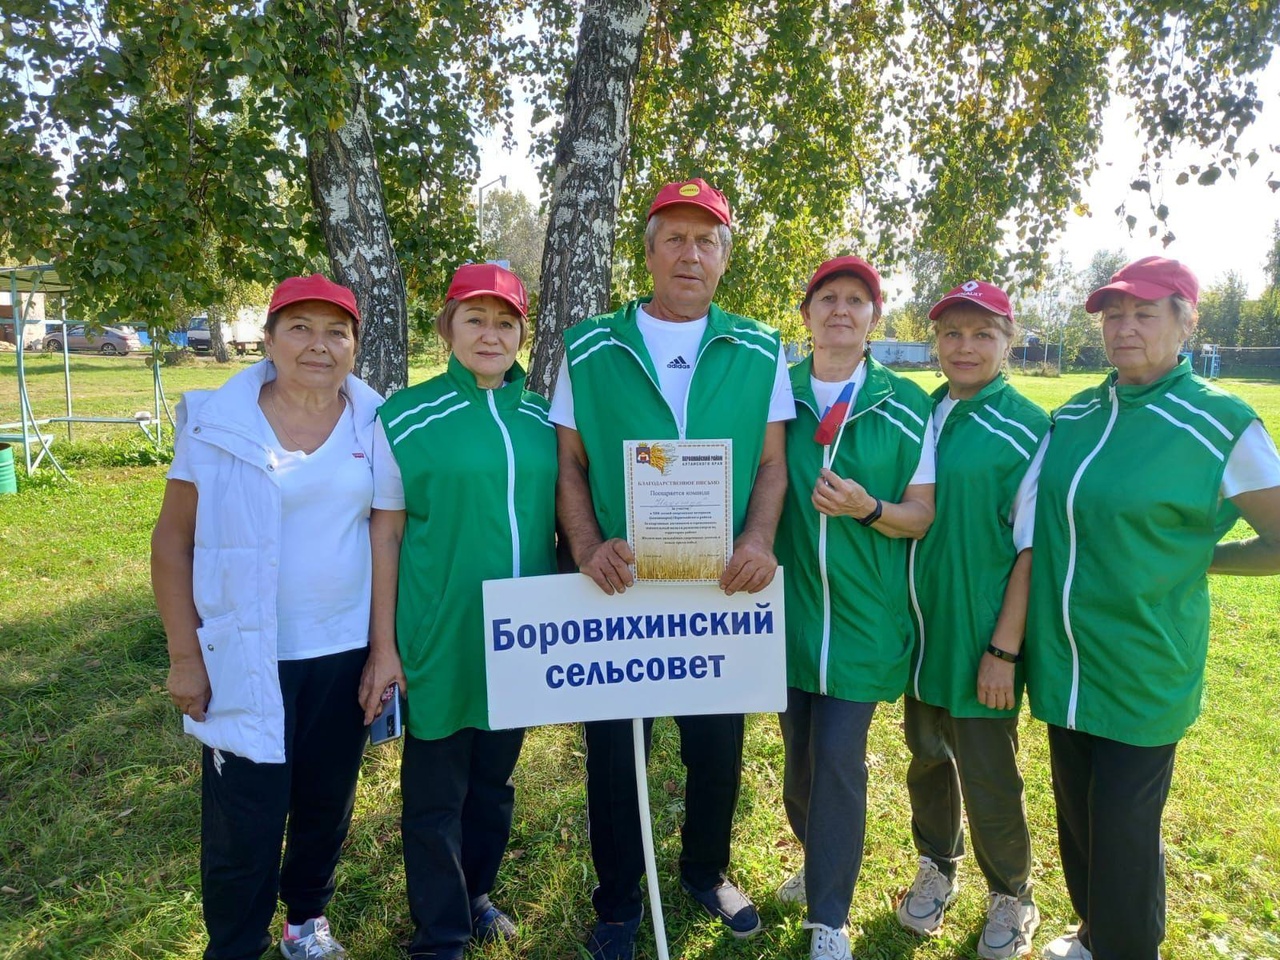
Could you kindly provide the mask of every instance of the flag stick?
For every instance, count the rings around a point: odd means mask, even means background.
[[[648,791],[646,754],[644,742],[644,719],[636,718],[632,720],[637,796],[650,903],[658,960],[669,960],[664,921],[657,874]]]

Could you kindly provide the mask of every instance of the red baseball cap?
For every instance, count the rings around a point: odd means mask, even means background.
[[[943,311],[956,303],[967,302],[977,305],[990,312],[1007,317],[1012,323],[1014,316],[1009,299],[1004,290],[988,282],[973,280],[969,280],[951,290],[930,309],[928,316],[930,320],[936,321]]]
[[[462,265],[455,271],[446,295],[447,299],[460,301],[486,295],[495,296],[509,303],[523,318],[527,319],[528,299],[526,290],[520,279],[512,272],[495,263],[471,263]]]
[[[882,306],[881,278],[876,270],[866,261],[856,256],[843,256],[827,260],[819,266],[809,281],[805,293],[804,300],[806,304],[814,291],[828,278],[835,274],[846,273],[855,275],[867,285],[877,306]]]
[[[701,207],[709,211],[723,224],[727,226],[731,225],[731,214],[729,202],[723,193],[699,177],[687,181],[668,183],[659,190],[648,211],[647,219],[663,208],[676,204],[689,204]]]
[[[1096,313],[1101,310],[1105,295],[1111,291],[1128,293],[1142,300],[1154,301],[1177,293],[1193,304],[1197,303],[1199,291],[1198,280],[1188,267],[1176,260],[1155,256],[1149,256],[1130,263],[1113,274],[1109,283],[1093,291],[1086,301],[1085,308],[1088,313]]]
[[[305,277],[291,277],[281,282],[274,291],[268,308],[268,316],[288,306],[304,300],[317,300],[327,302],[338,306],[350,314],[358,329],[360,316],[355,296],[351,290],[330,280],[321,274],[316,273]]]

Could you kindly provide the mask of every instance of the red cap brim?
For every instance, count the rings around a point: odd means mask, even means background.
[[[950,294],[936,303],[929,311],[928,318],[932,321],[936,321],[942,313],[949,307],[961,302],[975,305],[996,316],[1002,316],[1012,321],[1010,314],[993,309],[990,303],[980,297],[963,294]]]
[[[1126,293],[1144,301],[1156,301],[1172,295],[1177,292],[1175,288],[1144,280],[1120,280],[1109,283],[1092,292],[1086,301],[1085,308],[1087,313],[1097,313],[1102,309],[1106,294],[1113,292]]]
[[[512,306],[522,318],[527,319],[527,314],[524,307],[508,293],[490,289],[473,289],[461,294],[455,295],[454,299],[461,302],[481,296],[492,296],[502,300]]]

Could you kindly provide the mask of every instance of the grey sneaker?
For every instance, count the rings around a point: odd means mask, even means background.
[[[280,953],[288,960],[346,960],[347,954],[342,945],[332,937],[327,919],[322,916],[307,921],[301,928],[300,934],[295,937],[288,936],[288,926],[287,921],[280,942]]]
[[[807,923],[803,925],[812,929],[810,953],[810,960],[852,960],[850,943],[847,933],[844,928],[838,929],[816,923]]]
[[[921,856],[917,874],[912,885],[898,906],[897,917],[902,926],[917,933],[929,936],[937,935],[942,927],[945,909],[954,898],[958,889],[958,884],[948,880],[938,869],[936,865],[930,858]]]
[[[978,956],[987,960],[1004,960],[1029,954],[1031,950],[1031,942],[1040,921],[1038,910],[1034,903],[1026,902],[1010,896],[993,892],[989,894],[987,920],[977,946]]]
[[[1072,930],[1046,945],[1042,952],[1042,957],[1048,960],[1092,960],[1092,953],[1080,943],[1076,931]]]
[[[776,891],[776,897],[781,903],[802,906],[806,906],[807,898],[805,882],[805,872],[803,864],[799,871],[783,883]]]

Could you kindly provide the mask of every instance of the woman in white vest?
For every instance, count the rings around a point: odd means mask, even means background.
[[[203,743],[201,892],[208,939],[205,960],[256,960],[271,943],[270,926],[279,898],[287,909],[279,949],[290,960],[346,957],[323,914],[333,894],[336,864],[349,827],[365,733],[357,691],[367,655],[371,588],[370,509],[373,495],[372,442],[379,395],[352,375],[360,316],[353,292],[318,275],[287,279],[274,291],[265,326],[266,359],[234,376],[218,391],[189,392],[180,407],[175,455],[152,540],[152,584],[170,648],[169,693],[184,716],[184,730]]]

